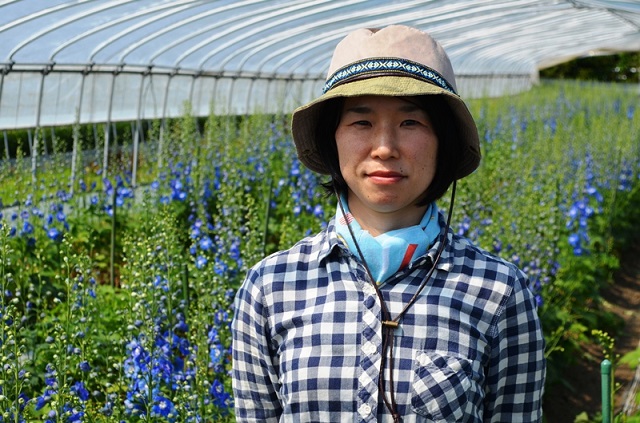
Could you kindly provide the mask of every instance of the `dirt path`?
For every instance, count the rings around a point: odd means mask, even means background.
[[[622,355],[639,347],[640,343],[640,242],[636,242],[634,246],[622,257],[622,267],[616,276],[615,283],[604,295],[611,310],[625,321],[623,332],[616,338],[616,353]],[[635,371],[625,364],[616,368],[615,381],[621,385],[616,397],[616,411],[621,409],[626,394],[635,375]]]
[[[580,359],[578,363],[570,367],[567,373],[567,381],[570,386],[559,386],[554,388],[551,395],[546,395],[544,409],[547,423],[573,423],[577,415],[586,411],[590,417],[601,411],[601,394],[600,363],[603,359],[601,347],[593,346],[585,346],[586,358]],[[636,349],[640,341],[640,241],[636,243],[621,256],[621,267],[615,276],[615,282],[602,294],[605,301],[605,306],[624,322],[624,329],[616,336],[615,353],[621,356],[628,352]],[[621,386],[616,393],[615,412],[621,410],[625,396],[634,377],[635,372],[625,365],[617,367],[615,374],[615,381]]]

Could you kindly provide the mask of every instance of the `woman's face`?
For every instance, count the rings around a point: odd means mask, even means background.
[[[415,206],[430,185],[435,175],[438,143],[434,128],[426,111],[403,97],[371,96],[345,98],[340,120],[335,135],[341,173],[348,186],[348,196],[349,208],[356,218],[366,220],[368,216],[375,219],[392,219],[394,229],[418,224],[427,208]]]

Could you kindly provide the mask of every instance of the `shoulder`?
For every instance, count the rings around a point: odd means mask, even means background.
[[[513,263],[490,252],[474,244],[468,239],[454,235],[451,249],[455,251],[451,275],[457,280],[459,289],[472,296],[475,307],[492,315],[491,324],[494,333],[498,333],[498,325],[516,326],[537,320],[536,314],[537,304],[536,299],[529,286],[529,280],[526,274]]]
[[[492,253],[473,242],[465,236],[457,234],[450,226],[446,232],[446,245],[440,261],[439,268],[449,271],[449,276],[457,277],[467,281],[472,280],[478,283],[484,283],[490,286],[503,283],[512,287],[517,280],[526,281],[526,275],[513,263]],[[439,216],[441,228],[445,228],[445,216],[441,212]]]
[[[322,231],[314,235],[302,239],[289,248],[272,253],[255,264],[250,269],[248,273],[247,280],[252,278],[279,275],[284,278],[289,274],[299,272],[317,264],[321,256],[322,252],[326,247],[327,237],[326,231]]]
[[[491,253],[485,249],[473,243],[469,239],[450,233],[451,246],[449,250],[451,254],[450,261],[450,275],[459,281],[472,287],[481,295],[488,295],[500,304],[504,304],[513,294],[522,295],[529,298],[528,285],[528,279],[525,273],[513,263],[503,258]]]
[[[326,243],[326,235],[323,231],[315,235],[303,238],[290,248],[275,252],[264,258],[250,268],[236,295],[236,307],[241,307],[245,304],[253,304],[253,307],[270,314],[274,311],[269,311],[275,304],[282,304],[295,299],[300,295],[305,295],[308,282],[317,280],[322,273],[319,257],[321,257]]]
[[[455,265],[460,266],[462,272],[471,276],[483,277],[501,280],[505,278],[512,279],[526,278],[525,274],[513,263],[503,258],[498,256],[475,244],[466,238],[453,234],[451,238],[452,242],[453,258]]]

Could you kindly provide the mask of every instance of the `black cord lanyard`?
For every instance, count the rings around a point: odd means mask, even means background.
[[[380,302],[382,314],[382,341],[383,349],[378,384],[378,389],[381,394],[386,407],[392,415],[394,423],[400,423],[402,419],[397,410],[397,404],[395,396],[393,373],[393,366],[394,332],[399,326],[401,320],[410,307],[414,304],[430,279],[443,252],[445,247],[451,220],[456,188],[456,182],[454,179],[444,235],[431,268],[421,283],[417,291],[395,318],[391,319],[390,313],[379,288],[365,260],[352,228],[346,216],[345,210],[339,195],[337,195],[339,207],[344,217],[351,236],[359,256],[365,268],[370,283],[373,287]],[[389,371],[389,399],[387,396],[385,388],[385,370],[388,364]]]

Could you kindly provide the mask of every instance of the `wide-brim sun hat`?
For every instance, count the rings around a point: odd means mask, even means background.
[[[330,174],[329,168],[318,151],[328,141],[318,139],[318,123],[326,101],[335,98],[371,95],[408,97],[412,96],[439,95],[445,98],[452,112],[451,123],[457,127],[459,145],[456,152],[458,158],[454,178],[459,179],[471,174],[478,166],[481,158],[477,128],[473,118],[466,105],[457,93],[454,72],[447,54],[438,42],[425,32],[404,25],[394,25],[379,29],[359,29],[349,34],[336,46],[322,95],[313,101],[296,109],[292,116],[292,133],[299,160],[310,169],[322,174]]]

